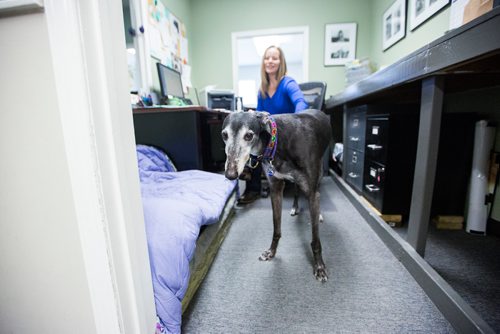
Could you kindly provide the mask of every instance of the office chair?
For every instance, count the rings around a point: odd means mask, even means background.
[[[326,91],[327,85],[325,82],[315,81],[316,82],[311,82],[299,83],[299,87],[303,93],[306,101],[311,109],[315,109],[322,110],[324,105]]]
[[[303,93],[306,101],[309,106],[309,108],[314,109],[323,110],[327,85],[326,82],[314,81],[312,82],[299,83],[299,87]],[[323,171],[324,175],[328,175],[329,167],[329,163],[331,148],[329,147],[325,153],[323,159]]]

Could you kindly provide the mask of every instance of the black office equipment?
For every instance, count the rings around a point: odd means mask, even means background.
[[[183,88],[182,84],[181,73],[164,65],[160,63],[157,63],[157,67],[163,104],[178,105],[188,105],[192,104],[190,100],[185,99],[184,94]]]
[[[235,96],[233,91],[227,90],[211,90],[206,93],[207,95],[207,109],[220,109],[234,111],[235,109]]]

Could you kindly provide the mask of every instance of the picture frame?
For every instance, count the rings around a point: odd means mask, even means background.
[[[431,17],[450,2],[449,0],[409,0],[408,5],[409,26],[412,31],[420,25]]]
[[[334,23],[330,24],[326,24],[325,29],[324,63],[324,66],[342,66],[356,58],[357,23]]]
[[[405,37],[406,33],[406,0],[395,0],[392,4],[383,14],[382,27],[382,46],[384,51],[391,47],[393,45],[400,40]]]

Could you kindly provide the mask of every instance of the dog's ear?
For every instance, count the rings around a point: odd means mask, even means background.
[[[261,121],[265,121],[266,123],[269,116],[271,114],[265,111],[259,111],[261,112],[256,112],[256,117]]]
[[[270,128],[268,120],[269,120],[270,113],[269,113],[265,111],[261,111],[256,113],[256,116],[259,121],[259,123],[261,127],[261,129],[270,133]]]

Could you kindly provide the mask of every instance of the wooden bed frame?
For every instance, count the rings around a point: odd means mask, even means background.
[[[195,253],[190,263],[190,279],[188,288],[182,302],[182,312],[185,312],[209,270],[214,259],[221,245],[227,234],[232,223],[232,218],[234,214],[234,204],[237,199],[238,189],[238,185],[229,197],[217,223],[209,225],[203,226],[197,241]]]

